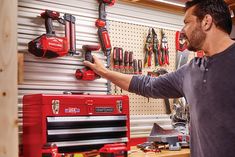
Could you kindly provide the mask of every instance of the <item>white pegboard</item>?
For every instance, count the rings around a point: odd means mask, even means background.
[[[110,38],[113,47],[122,47],[124,51],[133,51],[133,59],[139,59],[144,60],[144,49],[145,43],[149,28],[148,26],[133,24],[121,22],[113,21],[109,21],[108,25]],[[129,96],[130,100],[130,115],[149,115],[164,114],[166,113],[164,101],[161,99],[154,99],[150,98],[149,101],[147,98],[125,91],[121,91],[117,86],[117,93],[114,89],[115,87],[112,83],[112,94],[125,94]],[[175,31],[163,29],[163,31],[166,35],[168,40],[169,52],[169,59],[170,65],[164,66],[160,66],[170,72],[175,71],[176,50],[175,45]],[[155,67],[152,60],[152,67],[143,68],[143,75],[147,75],[147,71],[152,71],[161,67],[159,66]],[[160,34],[161,28],[154,28],[157,35],[160,40]]]

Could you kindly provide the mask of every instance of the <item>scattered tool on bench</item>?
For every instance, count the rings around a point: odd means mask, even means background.
[[[101,157],[127,157],[128,153],[127,155],[127,147],[125,143],[115,143],[113,144],[107,144],[105,145],[99,150],[100,154]]]

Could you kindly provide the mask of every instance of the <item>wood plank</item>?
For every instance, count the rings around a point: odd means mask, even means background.
[[[143,156],[152,157],[190,157],[190,149],[188,148],[184,148],[178,151],[172,151],[164,149],[160,151],[162,152],[157,153],[153,152],[149,152],[145,153],[143,152],[139,149],[135,147],[131,147],[131,151],[130,151],[131,153],[127,156],[130,157],[145,157]]]
[[[17,111],[17,0],[0,0],[0,36],[1,34],[0,41],[0,97],[0,157],[18,157],[18,127],[17,116],[18,118]]]
[[[134,5],[137,5],[141,7],[148,7],[162,11],[168,12],[176,14],[182,15],[184,14],[184,10],[183,7],[181,7],[177,6],[164,3],[151,0],[119,0],[119,1],[127,3]]]
[[[24,80],[24,53],[18,53],[18,84],[22,84]]]

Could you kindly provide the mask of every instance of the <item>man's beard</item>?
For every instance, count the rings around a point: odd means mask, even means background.
[[[202,50],[202,47],[204,42],[206,38],[206,34],[204,33],[200,27],[201,26],[197,26],[191,33],[191,36],[189,37],[187,37],[188,43],[188,50],[196,52],[197,51]]]

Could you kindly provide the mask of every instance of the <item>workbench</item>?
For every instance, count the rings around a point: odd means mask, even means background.
[[[131,151],[127,154],[129,154],[128,157],[190,157],[190,149],[188,148],[181,149],[180,151],[174,151],[164,150],[160,150],[162,151],[158,153],[150,152],[145,153],[138,149],[135,148],[137,147],[133,147],[132,149],[131,147]]]

